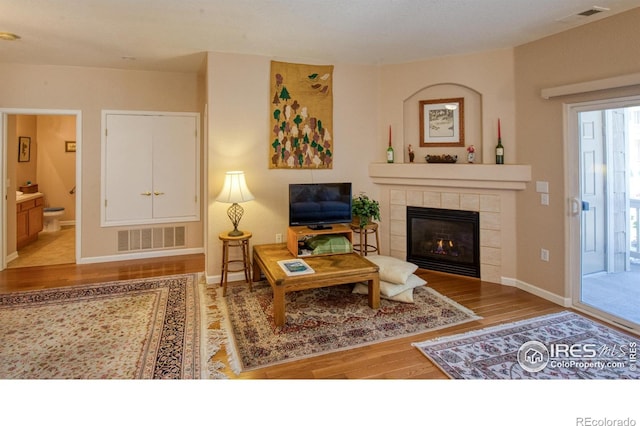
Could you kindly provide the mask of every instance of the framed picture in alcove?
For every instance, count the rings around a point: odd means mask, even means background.
[[[18,158],[18,162],[30,162],[30,153],[31,137],[19,137]]]
[[[451,98],[449,99],[423,100],[419,101],[420,121],[420,146],[423,147],[455,146],[464,147],[464,98]]]

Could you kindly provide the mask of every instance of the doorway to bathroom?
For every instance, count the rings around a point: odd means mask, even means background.
[[[80,150],[80,115],[79,111],[2,110],[3,153],[7,156],[3,173],[6,184],[3,213],[3,248],[2,268],[20,268],[59,264],[76,263],[78,258],[80,235],[78,170]]]

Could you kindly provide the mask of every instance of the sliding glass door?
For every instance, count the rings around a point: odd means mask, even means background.
[[[569,106],[569,140],[567,154],[573,158],[566,172],[572,197],[569,202],[572,263],[571,273],[574,305],[628,327],[640,327],[640,258],[638,248],[638,206],[640,202],[640,99],[627,99]]]

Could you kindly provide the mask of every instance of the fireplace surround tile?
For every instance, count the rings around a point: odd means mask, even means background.
[[[491,212],[501,212],[500,203],[500,197],[495,195],[480,195],[480,211]]]
[[[476,211],[480,211],[480,196],[477,194],[460,194],[460,210]]]
[[[425,207],[436,208],[441,208],[441,197],[440,192],[426,191],[424,191],[423,194],[424,204],[421,206]]]
[[[481,264],[485,265],[489,265],[500,266],[501,264],[501,248],[487,247],[481,243],[481,251],[480,256]]]
[[[406,191],[404,190],[391,190],[390,193],[390,198],[391,204],[400,205],[406,205]]]
[[[501,246],[501,232],[498,230],[484,229],[480,228],[480,236],[482,244],[487,247],[491,247],[500,248]]]
[[[423,204],[423,198],[424,192],[422,191],[407,191],[406,196],[406,201],[408,206],[422,206]]]
[[[397,258],[406,259],[407,251],[407,235],[406,210],[407,206],[439,208],[446,208],[454,210],[461,210],[478,211],[480,215],[480,249],[481,279],[499,283],[502,271],[502,240],[501,225],[502,215],[500,211],[501,199],[499,194],[485,194],[473,192],[437,191],[417,191],[413,189],[405,189],[395,188],[389,191],[389,206],[390,218],[388,223],[389,235],[390,255]]]
[[[484,229],[501,230],[501,217],[500,213],[490,212],[480,210],[481,213],[480,218],[480,228]]]
[[[393,221],[402,221],[404,222],[406,218],[406,208],[404,205],[400,205],[392,204],[390,207],[390,220]]]
[[[445,209],[458,210],[460,209],[460,193],[449,193],[445,192],[441,194],[441,208]]]
[[[404,236],[406,233],[406,220],[404,219],[402,220],[395,220],[390,222],[390,231],[391,235]]]

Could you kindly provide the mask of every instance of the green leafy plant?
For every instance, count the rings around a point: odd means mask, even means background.
[[[359,218],[359,224],[361,228],[367,225],[370,220],[380,220],[380,209],[379,202],[370,198],[362,192],[361,194],[353,197],[352,202],[352,215],[354,218]]]

